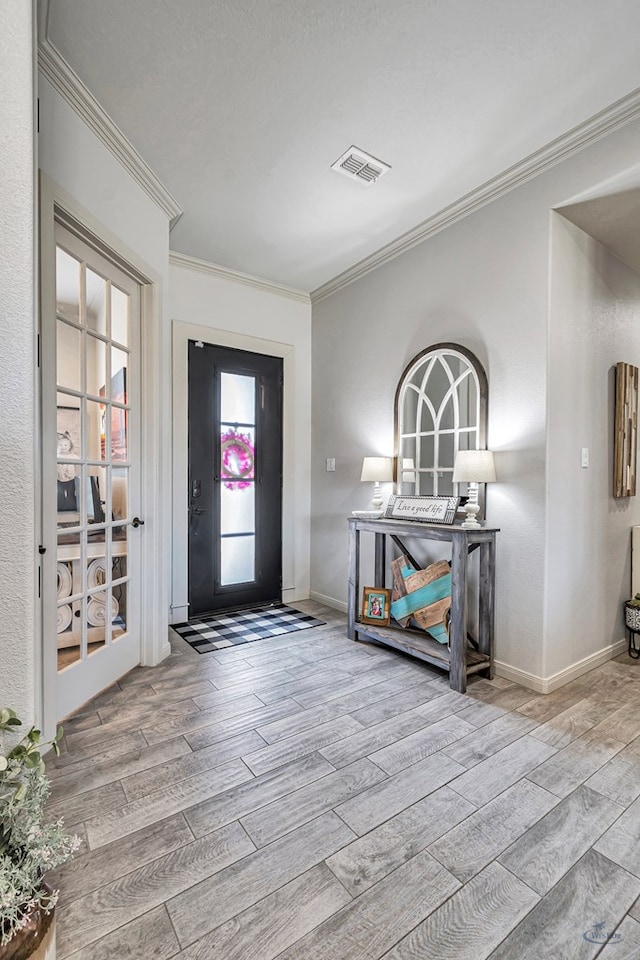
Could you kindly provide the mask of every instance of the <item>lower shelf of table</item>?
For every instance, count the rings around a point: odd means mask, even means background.
[[[420,631],[395,627],[383,627],[367,625],[356,622],[354,626],[357,639],[365,639],[378,642],[395,648],[447,671],[450,671],[451,653],[447,646],[436,642]],[[467,648],[466,655],[466,674],[470,675],[489,668],[491,663],[490,657],[479,653],[471,648]]]

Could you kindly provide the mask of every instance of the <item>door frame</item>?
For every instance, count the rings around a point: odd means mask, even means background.
[[[169,526],[162,519],[168,515],[168,448],[163,439],[162,413],[166,407],[161,362],[162,360],[162,277],[114,234],[41,171],[39,177],[39,298],[38,298],[38,336],[43,344],[43,304],[55,297],[55,222],[57,220],[114,262],[140,285],[140,474],[141,474],[140,515],[145,519],[144,536],[141,537],[140,664],[150,666],[158,663],[170,654],[167,624],[170,545]],[[40,478],[40,493],[36,499],[36,535],[39,536],[35,555],[39,558],[40,598],[36,597],[40,642],[36,644],[36,702],[40,701],[39,722],[47,737],[56,730],[55,679],[57,670],[56,649],[45,645],[44,612],[51,601],[47,591],[54,589],[55,577],[52,574],[56,553],[55,516],[45,523],[42,504],[44,439],[53,436],[55,411],[42,404],[42,365],[37,368],[39,412],[36,474]],[[40,544],[47,550],[38,557],[37,549]],[[105,686],[115,682],[109,677]]]
[[[282,599],[284,603],[309,598],[309,557],[308,512],[305,508],[305,499],[295,485],[308,482],[308,473],[301,467],[295,451],[305,445],[299,438],[301,429],[299,413],[296,409],[296,350],[293,345],[174,319],[172,323],[173,389],[173,556],[171,623],[185,622],[189,618],[188,596],[188,340],[283,358],[283,472],[282,503]],[[306,422],[307,442],[310,425]],[[307,530],[298,530],[304,523]]]

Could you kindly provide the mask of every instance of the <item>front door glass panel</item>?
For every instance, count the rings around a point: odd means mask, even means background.
[[[255,471],[256,449],[255,412],[256,378],[222,371],[220,378],[220,408],[221,412],[219,461],[220,491],[219,503],[220,545],[220,583],[224,586],[255,581]]]

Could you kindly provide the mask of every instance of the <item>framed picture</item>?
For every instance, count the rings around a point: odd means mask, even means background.
[[[385,514],[386,518],[400,519],[427,523],[448,524],[453,524],[460,501],[460,497],[416,496],[410,495],[408,496],[391,496]]]
[[[363,590],[363,596],[361,618],[361,622],[374,625],[387,626],[390,624],[391,590],[385,588],[365,587]]]

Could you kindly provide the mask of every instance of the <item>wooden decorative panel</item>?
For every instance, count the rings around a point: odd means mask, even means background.
[[[637,428],[638,392],[638,367],[620,361],[616,366],[614,458],[614,476],[613,491],[615,497],[635,496],[636,492]]]

